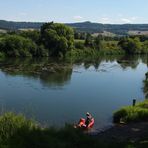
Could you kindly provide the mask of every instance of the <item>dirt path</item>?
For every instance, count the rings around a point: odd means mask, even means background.
[[[98,134],[97,136],[100,140],[107,141],[116,141],[121,142],[129,140],[132,141],[137,141],[146,137],[148,137],[148,122],[141,122],[139,123],[132,123],[125,125],[117,125],[105,131]]]

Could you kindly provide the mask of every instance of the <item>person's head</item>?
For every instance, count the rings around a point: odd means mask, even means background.
[[[91,115],[88,111],[86,114],[87,117]]]

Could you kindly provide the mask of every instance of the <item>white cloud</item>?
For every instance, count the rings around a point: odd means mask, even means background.
[[[83,17],[81,16],[74,16],[73,19],[77,21],[82,21],[83,19]]]
[[[122,18],[120,19],[122,23],[133,23],[139,18],[135,17],[129,17],[127,18]]]
[[[132,16],[123,16],[122,14],[118,14],[116,15],[113,17],[114,16],[111,17],[107,16],[103,16],[99,18],[98,22],[100,23],[107,24],[130,24],[135,23],[140,21],[140,17]]]
[[[132,23],[132,20],[127,18],[121,18],[122,23]]]
[[[107,17],[101,17],[103,18],[99,19],[99,22],[104,24],[111,23],[111,19]]]

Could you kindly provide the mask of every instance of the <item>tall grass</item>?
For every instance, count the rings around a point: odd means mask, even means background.
[[[145,97],[148,98],[148,72],[145,74],[146,78],[144,81],[144,89]]]
[[[74,130],[73,126],[67,125],[64,127],[60,129],[52,128],[44,128],[40,127],[34,122],[25,118],[24,116],[20,115],[16,115],[12,113],[6,113],[0,117],[0,148],[80,148],[78,147],[83,148],[83,147],[87,148],[108,147],[106,144],[102,143],[97,140],[97,138],[84,134],[81,130],[75,129]]]
[[[80,130],[78,129],[74,129],[73,126],[69,125],[64,125],[66,126],[60,129],[52,128],[43,128],[39,126],[33,121],[26,119],[24,116],[20,115],[16,115],[12,113],[7,113],[1,116],[0,117],[0,148],[116,148],[120,147],[121,148],[125,148],[129,146],[130,142],[131,141],[123,141],[122,143],[115,140],[107,139],[108,138],[100,139],[96,136],[92,136],[85,134]]]
[[[146,101],[139,103],[135,106],[130,106],[124,107],[114,113],[113,119],[115,123],[124,122],[129,123],[127,122],[144,121],[148,121],[148,100],[144,100]]]

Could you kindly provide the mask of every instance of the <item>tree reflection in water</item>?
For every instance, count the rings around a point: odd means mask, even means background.
[[[71,61],[55,59],[45,58],[28,58],[22,59],[12,58],[8,58],[0,61],[0,68],[5,74],[14,76],[15,75],[21,75],[25,77],[36,79],[40,79],[43,85],[45,85],[49,87],[60,86],[64,86],[64,85],[69,83],[71,79],[71,77],[73,70],[73,65],[82,65],[82,62],[86,70],[90,68],[90,66],[93,66],[95,70],[98,70],[100,66],[101,62],[105,61],[106,62],[116,62],[124,69],[128,68],[129,67],[133,69],[135,69],[138,65],[141,59],[143,63],[148,64],[148,60],[147,56],[123,56],[119,55],[121,56],[101,56],[95,59],[91,58],[79,59],[72,62]]]

